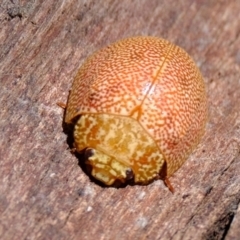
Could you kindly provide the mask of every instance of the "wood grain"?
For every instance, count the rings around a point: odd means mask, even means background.
[[[78,1],[50,0],[13,1],[1,0],[0,8],[0,158],[0,239],[7,239],[235,239],[239,239],[240,215],[239,211],[240,191],[240,16],[240,3],[235,0],[226,1],[200,0],[161,1],[135,0]],[[66,135],[62,129],[63,111],[55,103],[60,101],[66,102],[73,78],[85,58],[99,48],[121,38],[135,35],[149,35],[163,37],[182,47],[194,58],[202,72],[208,91],[209,119],[205,136],[198,148],[179,171],[170,179],[176,191],[173,195],[160,180],[146,186],[129,186],[119,189],[102,187],[91,181],[79,165],[77,157],[70,153]]]

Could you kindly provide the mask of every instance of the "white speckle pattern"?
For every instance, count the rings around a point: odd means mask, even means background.
[[[139,217],[136,221],[136,226],[139,228],[144,228],[148,225],[148,221],[146,217]]]
[[[54,178],[56,174],[57,173],[51,173],[50,176],[52,178]]]
[[[89,212],[91,212],[93,208],[90,206],[88,206],[86,211]]]
[[[144,198],[146,194],[146,192],[145,191],[141,191],[138,195],[137,198],[140,200],[144,199]]]
[[[95,189],[91,186],[86,186],[84,189],[84,195],[89,196],[92,198],[95,197],[96,193]]]

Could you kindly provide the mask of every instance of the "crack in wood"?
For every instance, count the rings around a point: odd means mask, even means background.
[[[234,212],[228,212],[228,213],[217,221],[215,223],[209,230],[206,234],[204,238],[204,239],[209,240],[224,240],[229,230],[235,214]]]

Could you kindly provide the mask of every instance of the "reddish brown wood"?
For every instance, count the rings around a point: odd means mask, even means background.
[[[238,1],[191,0],[169,1],[148,0],[98,1],[16,1],[3,0],[0,4],[0,144],[0,239],[238,239],[240,222],[239,212],[240,188],[240,44],[240,5]],[[179,171],[170,180],[175,190],[173,195],[160,180],[146,186],[129,186],[120,189],[112,188],[104,188],[91,181],[79,166],[76,156],[70,153],[66,135],[62,129],[63,110],[55,104],[59,101],[66,102],[73,78],[84,59],[95,50],[120,38],[137,35],[152,35],[166,38],[184,48],[196,61],[202,72],[208,89],[209,103],[209,120],[205,136],[198,148]]]

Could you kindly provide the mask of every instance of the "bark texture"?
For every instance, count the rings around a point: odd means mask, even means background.
[[[2,0],[0,4],[0,202],[0,239],[9,239],[151,239],[239,239],[240,217],[239,203],[240,199],[240,33],[240,3],[236,0],[223,1],[219,0],[163,0],[128,0],[81,1],[73,0],[21,0]],[[73,78],[85,58],[94,51],[120,38],[138,35],[151,35],[165,38],[182,47],[195,59],[204,77],[208,91],[209,119],[205,135],[200,145],[183,166],[170,180],[175,189],[174,195],[165,186],[161,180],[146,186],[128,186],[124,188],[104,188],[91,181],[79,165],[77,157],[70,153],[66,135],[62,128],[63,112],[55,103],[60,101],[66,102]]]

